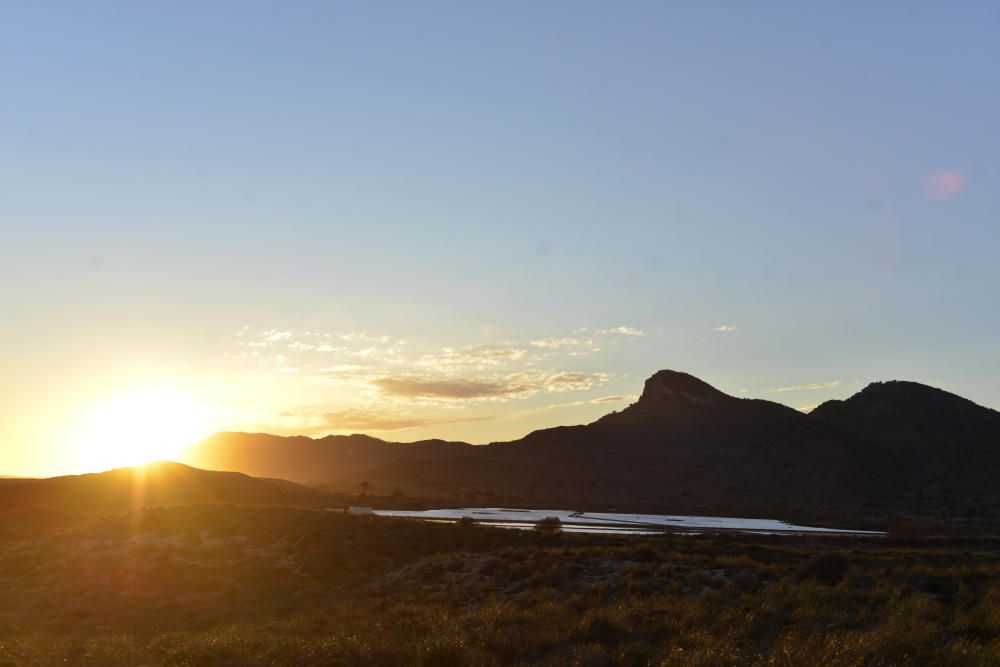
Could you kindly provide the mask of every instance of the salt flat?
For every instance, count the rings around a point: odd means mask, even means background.
[[[576,532],[631,534],[647,534],[665,531],[681,531],[710,532],[714,530],[778,534],[799,533],[825,534],[882,535],[880,531],[850,530],[798,525],[775,519],[676,515],[576,512],[568,510],[548,510],[489,507],[483,508],[453,508],[416,511],[410,510],[373,510],[376,515],[442,521],[453,521],[468,517],[489,525],[513,528],[530,528],[538,521],[546,517],[557,517],[561,522],[564,530]]]

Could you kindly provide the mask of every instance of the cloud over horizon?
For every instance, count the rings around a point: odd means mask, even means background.
[[[764,393],[783,393],[832,389],[839,388],[843,382],[840,380],[823,383],[812,383],[800,385],[779,387],[766,390]]]
[[[401,377],[402,378],[383,378],[375,380],[371,383],[385,394],[408,397],[423,397],[453,399],[488,398],[493,397],[515,395],[523,391],[523,386],[501,382],[493,382],[462,379],[448,380],[431,380]]]
[[[609,380],[610,375],[605,373],[558,372],[549,374],[537,371],[517,372],[495,380],[459,378],[445,380],[414,377],[386,377],[373,380],[371,384],[379,389],[383,394],[406,397],[456,400],[475,399],[487,399],[521,397],[547,391],[557,392],[585,390]]]
[[[396,413],[391,411],[360,409],[350,409],[335,411],[314,410],[284,411],[278,416],[296,419],[296,432],[307,434],[327,433],[331,431],[397,431],[415,428],[473,421],[484,421],[491,418],[487,416],[450,416],[416,415],[408,412]]]
[[[472,421],[492,420],[503,416],[498,404],[533,399],[527,412],[553,404],[548,395],[589,392],[615,378],[600,367],[600,348],[625,344],[646,334],[639,329],[623,325],[610,328],[577,329],[566,335],[437,347],[363,331],[347,332],[294,331],[274,328],[255,333],[246,327],[237,333],[235,348],[226,356],[231,362],[282,383],[289,391],[279,429],[309,434],[350,430],[393,431]],[[589,397],[565,405],[594,405],[624,400],[621,395]],[[261,425],[270,426],[265,412],[257,420]]]

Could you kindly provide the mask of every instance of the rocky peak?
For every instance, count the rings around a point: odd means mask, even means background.
[[[647,379],[642,393],[638,401],[622,411],[602,418],[602,422],[627,423],[672,421],[679,418],[690,418],[699,415],[715,414],[739,399],[727,395],[701,380],[684,372],[662,369]]]
[[[647,378],[639,403],[647,403],[663,405],[680,401],[705,407],[717,405],[721,402],[732,398],[701,380],[689,374],[683,372],[670,370],[662,370]]]

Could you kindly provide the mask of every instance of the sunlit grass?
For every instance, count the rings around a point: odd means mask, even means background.
[[[825,539],[810,541],[760,536],[627,538],[506,531],[468,525],[438,525],[306,510],[222,506],[193,506],[147,510],[56,535],[6,544],[0,550],[0,582],[6,594],[0,602],[0,662],[183,665],[249,664],[444,665],[659,665],[801,664],[870,665],[922,664],[988,665],[1000,655],[1000,545],[986,540],[972,545],[930,540]]]

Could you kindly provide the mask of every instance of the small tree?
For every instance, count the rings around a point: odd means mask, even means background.
[[[537,532],[545,534],[557,534],[561,532],[561,520],[555,516],[549,516],[541,519],[535,524],[533,529]]]

